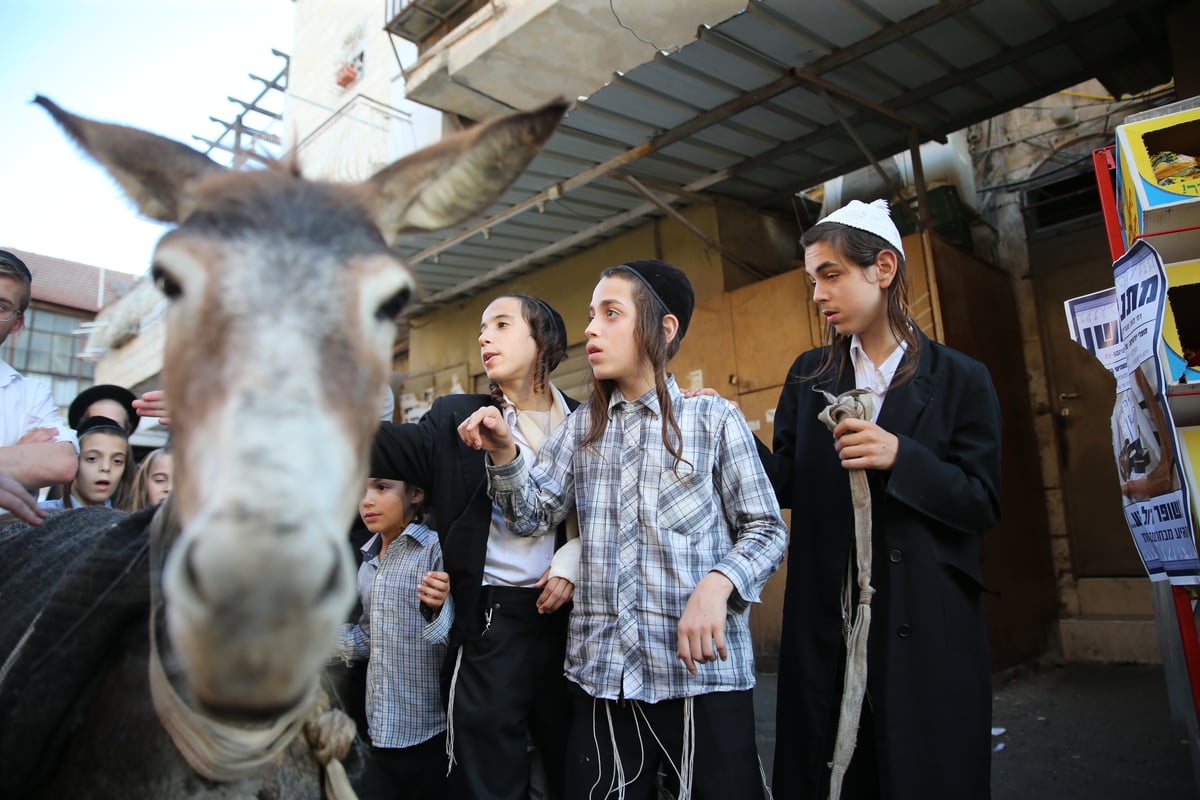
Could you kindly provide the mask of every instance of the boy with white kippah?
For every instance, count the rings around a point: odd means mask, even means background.
[[[791,540],[781,640],[773,788],[776,798],[987,798],[990,790],[990,673],[977,539],[999,519],[1000,443],[999,403],[985,366],[926,337],[909,317],[903,244],[884,200],[851,203],[819,221],[800,238],[815,306],[825,321],[826,346],[801,354],[787,374],[775,415],[773,452],[760,444],[760,454],[782,506],[799,512]],[[828,426],[818,418],[831,396],[857,390],[867,409]],[[852,495],[850,471],[864,472],[867,486]],[[856,521],[855,506],[870,504],[869,520]]]

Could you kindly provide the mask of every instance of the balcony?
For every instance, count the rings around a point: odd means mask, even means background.
[[[430,30],[420,44],[417,62],[405,70],[405,96],[438,110],[477,120],[514,108],[526,107],[560,96],[570,98],[588,95],[612,79],[614,73],[632,69],[655,57],[656,52],[694,41],[698,26],[716,24],[746,8],[746,0],[657,0],[653,2],[622,2],[618,13],[608,0],[475,0],[465,5],[449,0],[436,0],[440,5],[461,6],[447,25]],[[435,0],[405,3],[401,0],[389,1],[415,17],[410,7],[431,5]],[[399,18],[394,16],[387,30],[400,36],[393,26]]]
[[[479,6],[479,3],[472,0],[387,0],[386,16],[387,22],[385,27],[388,32],[421,46],[436,34],[441,35],[453,28],[453,24],[469,15],[461,12],[469,5]]]

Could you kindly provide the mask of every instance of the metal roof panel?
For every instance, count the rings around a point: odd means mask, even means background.
[[[637,176],[655,196],[682,205],[700,191],[793,213],[793,193],[870,163],[868,153],[878,159],[908,148],[910,126],[924,142],[1093,76],[1135,86],[1162,73],[1169,49],[1158,19],[1172,0],[978,0],[750,0],[746,10],[713,27],[700,29],[697,40],[619,75],[578,103],[523,176],[482,216],[440,234],[409,237],[396,249],[414,259],[425,297],[449,298],[467,295],[623,232],[663,212],[620,180],[621,174]],[[474,271],[472,277],[454,284],[446,279]]]

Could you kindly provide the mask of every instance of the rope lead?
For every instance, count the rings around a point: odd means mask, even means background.
[[[831,767],[829,800],[839,800],[845,775],[854,751],[867,683],[867,647],[871,618],[871,601],[875,590],[871,585],[872,541],[871,502],[869,487],[865,471],[853,468],[849,473],[855,528],[855,550],[857,570],[858,602],[853,624],[847,637],[847,659],[837,732]],[[872,410],[869,390],[856,389],[838,396],[823,392],[829,404],[819,415],[819,419],[832,431],[840,421],[847,418],[870,419]]]

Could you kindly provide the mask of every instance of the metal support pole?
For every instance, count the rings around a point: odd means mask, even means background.
[[[918,133],[915,128],[909,128],[908,133],[910,153],[913,169],[913,176],[917,197],[917,207],[918,230],[927,231],[931,229],[932,225],[931,213],[929,207],[928,194],[923,169],[923,164],[920,154],[920,142]]]

